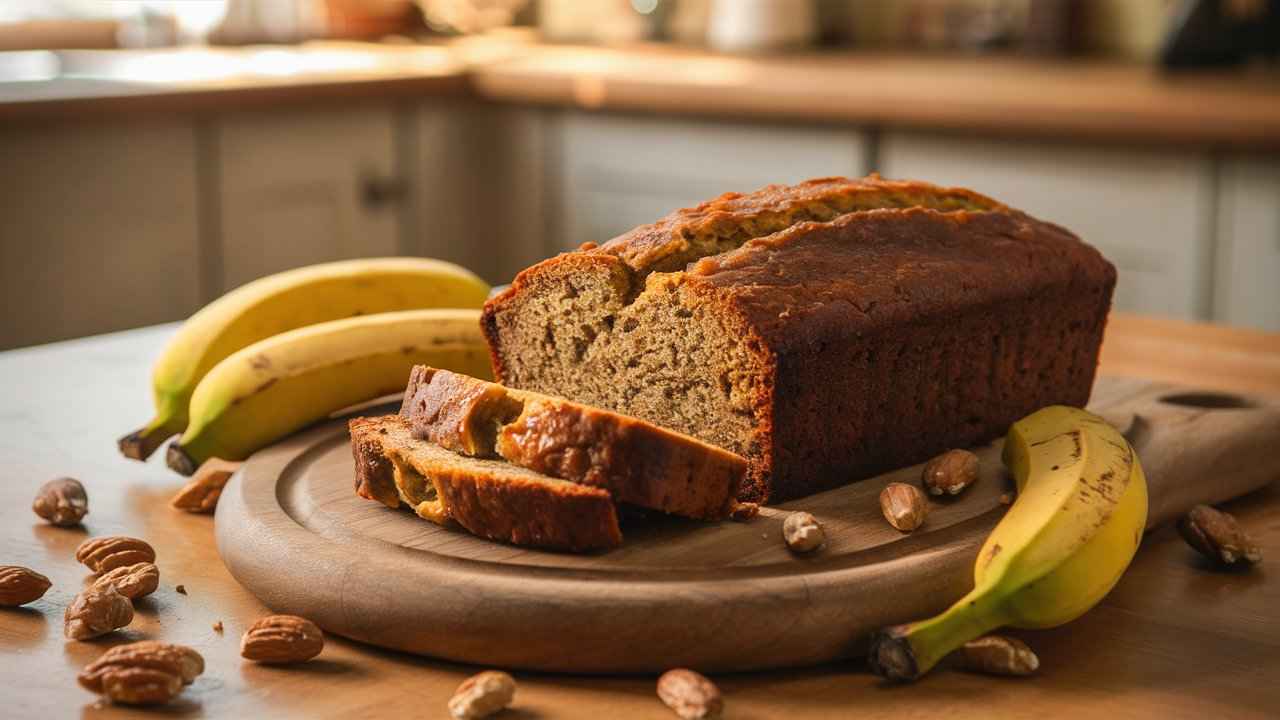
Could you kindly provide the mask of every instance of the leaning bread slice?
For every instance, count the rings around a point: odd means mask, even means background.
[[[607,489],[617,501],[697,519],[722,519],[734,509],[740,484],[748,468],[745,458],[690,437],[635,418],[556,397],[514,389],[448,371],[417,365],[411,373],[400,414],[411,422],[414,437],[426,439],[455,452],[475,457],[500,457],[513,464],[572,482]]]
[[[475,535],[514,544],[566,550],[585,551],[615,547],[622,542],[615,505],[607,490],[558,479],[499,460],[464,457],[430,441],[413,438],[407,419],[397,416],[352,419],[349,423],[355,466],[356,494],[396,508],[402,501],[422,517],[442,525],[456,523]]]

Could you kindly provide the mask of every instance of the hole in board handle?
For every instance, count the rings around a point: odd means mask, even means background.
[[[1188,392],[1162,396],[1159,401],[1167,404],[1198,408],[1213,409],[1242,409],[1254,407],[1253,403],[1246,399],[1239,396],[1226,393],[1202,392]]]

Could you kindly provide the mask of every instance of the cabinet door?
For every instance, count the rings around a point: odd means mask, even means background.
[[[887,132],[881,150],[881,171],[886,177],[920,179],[947,185],[960,185],[987,194],[1038,217],[1063,225],[1097,248],[1118,267],[1119,276],[1114,306],[1121,310],[1191,319],[1207,319],[1211,280],[1212,168],[1210,158],[1200,154],[1085,146],[979,140]]]
[[[692,206],[727,192],[748,192],[771,183],[791,183],[815,177],[864,174],[867,162],[866,139],[860,132],[845,129],[677,120],[643,117],[571,113],[565,116],[561,128],[563,199],[559,249],[607,240],[638,225],[653,222],[675,209]]]
[[[0,320],[0,349],[124,329],[180,319],[198,308],[201,296],[198,267],[196,153],[195,130],[190,124],[134,123],[7,128],[0,136],[0,158],[4,158],[5,189],[0,195],[0,302],[5,309]]]
[[[263,275],[313,263],[349,258],[399,254],[399,183],[394,160],[395,114],[389,107],[348,110],[311,109],[285,112],[246,113],[222,118],[217,122],[222,273],[222,289],[230,289]]]
[[[406,136],[407,177],[411,180],[410,212],[406,213],[406,252],[441,258],[464,265],[493,283],[509,283],[517,272],[547,256],[545,241],[547,221],[547,110],[467,102],[436,102],[415,108]]]
[[[1280,332],[1280,158],[1262,159],[1227,159],[1221,167],[1218,225],[1214,321],[1249,326]]]

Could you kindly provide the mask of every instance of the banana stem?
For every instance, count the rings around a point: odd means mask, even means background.
[[[128,458],[144,461],[148,458],[169,438],[182,432],[185,428],[186,422],[185,417],[163,414],[153,419],[148,425],[123,437],[118,440],[118,447],[121,454]]]
[[[929,619],[883,629],[873,638],[869,660],[873,671],[882,676],[894,680],[914,680],[926,674],[944,657],[965,643],[1008,623],[1001,601],[992,598],[989,588],[976,588],[941,614]]]

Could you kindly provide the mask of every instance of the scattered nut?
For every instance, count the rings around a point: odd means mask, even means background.
[[[169,502],[172,507],[194,513],[212,513],[216,508],[217,503],[224,488],[234,471],[232,469],[220,466],[208,468],[202,465],[195,475]]]
[[[968,642],[954,653],[954,657],[961,668],[975,672],[997,675],[1024,676],[1033,674],[1039,667],[1038,657],[1027,645],[1017,638],[995,635],[989,635]]]
[[[80,545],[76,552],[76,560],[82,563],[95,572],[104,572],[120,567],[145,562],[154,562],[156,558],[154,549],[146,542],[138,539],[124,536],[105,536],[87,540]]]
[[[792,512],[785,520],[783,526],[783,537],[789,549],[801,553],[806,553],[818,549],[825,541],[825,534],[820,524],[813,515],[807,512]]]
[[[213,623],[212,626],[212,630],[220,635],[224,632],[224,626],[222,621],[218,620]]]
[[[929,511],[928,501],[921,490],[912,485],[896,482],[886,486],[879,496],[881,508],[885,518],[893,527],[903,532],[912,532],[923,524]]]
[[[80,593],[66,609],[64,616],[65,623],[64,634],[69,639],[84,640],[100,636],[131,624],[134,613],[132,603],[112,585],[101,587],[91,586]]]
[[[51,586],[51,581],[45,576],[23,566],[0,566],[0,606],[16,607],[32,602],[42,597]]]
[[[88,497],[83,485],[77,480],[67,477],[53,479],[41,486],[33,502],[32,508],[37,515],[56,526],[73,526],[80,523],[83,517],[88,514]]]
[[[665,672],[657,681],[657,693],[659,698],[683,720],[701,720],[719,717],[723,709],[723,700],[720,692],[714,683],[704,676],[694,671],[686,669],[675,669]]]
[[[957,495],[976,481],[978,476],[979,459],[977,455],[967,450],[955,449],[942,454],[929,461],[925,466],[922,473],[922,485],[929,494],[937,496],[944,495]]]
[[[448,702],[448,707],[451,717],[457,720],[472,720],[487,717],[507,707],[512,703],[516,689],[515,681],[508,673],[497,671],[485,671],[471,677],[462,683]]]
[[[158,588],[159,578],[158,568],[151,562],[142,562],[113,569],[99,576],[93,585],[97,586],[114,585],[118,592],[131,600],[135,600],[153,593]]]
[[[286,664],[303,662],[317,656],[323,648],[324,638],[320,629],[311,620],[291,615],[274,615],[259,619],[243,635],[241,645],[241,657],[257,662],[268,664]]]
[[[179,594],[183,595],[187,595],[187,591],[184,584],[179,584],[175,587],[175,591]]]
[[[730,519],[740,522],[746,522],[756,517],[759,513],[760,508],[759,504],[751,502],[735,502],[729,513]]]
[[[114,702],[136,705],[149,705],[167,702],[179,693],[184,685],[190,684],[204,669],[204,661],[198,652],[188,647],[151,641],[142,641],[113,647],[83,669],[78,678],[79,684],[90,691],[104,695]]]
[[[1189,545],[1207,557],[1223,565],[1255,564],[1261,561],[1261,548],[1249,538],[1232,515],[1202,504],[1196,506],[1178,522],[1178,530]]]

